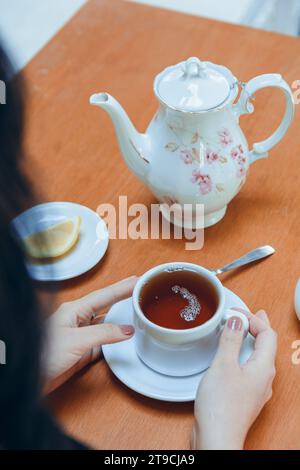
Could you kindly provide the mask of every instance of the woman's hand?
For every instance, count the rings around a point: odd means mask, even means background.
[[[245,314],[249,320],[251,334],[255,337],[255,348],[252,355],[245,365],[240,366],[238,360],[243,337],[242,323],[240,317],[233,317],[228,320],[221,336],[219,347],[212,365],[205,375],[199,386],[195,403],[195,416],[196,420],[192,436],[192,448],[197,449],[242,449],[249,429],[266,403],[272,397],[272,383],[275,376],[275,359],[277,347],[277,335],[271,328],[267,314],[262,309],[255,315],[240,309],[235,309]]]
[[[74,301],[62,304],[56,312],[47,320],[48,332],[48,340],[44,363],[44,368],[46,372],[46,393],[51,392],[84,366],[100,357],[100,345],[123,341],[131,338],[134,333],[134,328],[130,325],[99,324],[95,318],[101,310],[110,308],[112,304],[130,296],[138,278],[133,276],[129,278],[105,288],[91,293],[86,296]]]

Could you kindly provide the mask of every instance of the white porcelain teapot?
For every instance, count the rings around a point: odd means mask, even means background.
[[[122,153],[130,169],[146,184],[161,203],[174,204],[204,204],[204,227],[211,226],[223,218],[228,204],[239,191],[245,181],[249,167],[254,161],[268,156],[268,151],[282,139],[291,124],[294,113],[294,103],[291,89],[279,74],[266,74],[255,77],[246,84],[240,83],[226,67],[203,61],[193,57],[185,61],[167,68],[155,78],[154,91],[160,105],[146,132],[142,134],[138,133],[122,107],[113,97],[106,93],[93,94],[89,103],[99,106],[108,112],[114,124]],[[286,100],[286,109],[284,117],[278,129],[266,140],[254,144],[253,149],[249,150],[246,139],[239,125],[240,115],[253,113],[254,109],[251,99],[255,92],[266,87],[278,87],[284,92]],[[194,209],[190,213],[191,221],[187,224],[197,227]],[[170,219],[170,211],[166,210],[166,204],[161,205],[163,216]],[[241,92],[238,101],[236,100],[241,85]]]

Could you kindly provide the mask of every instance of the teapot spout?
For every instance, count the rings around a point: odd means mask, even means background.
[[[109,115],[113,122],[117,136],[120,148],[126,162],[132,171],[139,177],[145,181],[149,170],[150,162],[147,156],[148,140],[146,134],[140,134],[135,128],[127,114],[117,100],[107,93],[95,93],[90,98],[90,104],[96,106],[103,108]]]

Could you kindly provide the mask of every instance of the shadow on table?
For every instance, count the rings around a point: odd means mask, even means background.
[[[129,388],[124,384],[109,370],[110,378],[114,385],[115,386],[121,389],[123,393],[130,397],[132,400],[137,401],[144,407],[157,410],[157,411],[170,412],[177,414],[182,414],[193,413],[194,401],[186,402],[171,402],[159,400],[147,397],[140,394],[134,391]]]

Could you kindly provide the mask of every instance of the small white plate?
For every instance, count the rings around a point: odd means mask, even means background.
[[[295,290],[294,297],[294,302],[296,314],[299,320],[300,320],[300,279],[298,279]]]
[[[86,272],[95,266],[102,258],[107,250],[109,239],[108,231],[105,222],[99,217],[97,213],[86,207],[78,204],[67,202],[51,202],[38,205],[26,211],[13,220],[13,224],[17,232],[22,239],[37,231],[44,230],[48,227],[60,223],[69,218],[76,216],[81,216],[82,221],[80,231],[80,237],[77,243],[73,249],[63,257],[56,260],[44,262],[28,262],[27,265],[29,273],[33,279],[41,281],[60,281],[72,278],[80,275]]]
[[[183,377],[172,377],[158,373],[146,366],[138,357],[135,350],[134,337],[132,339],[119,343],[103,346],[103,354],[108,365],[117,378],[131,389],[138,393],[151,398],[164,401],[175,402],[183,402],[194,401],[199,383],[205,372],[191,376]],[[120,324],[133,324],[132,298],[129,298],[114,305],[106,316],[105,322]],[[254,344],[253,337],[249,334],[243,344],[240,356],[240,363],[242,364],[246,362],[252,354]],[[248,309],[243,301],[229,289],[225,288],[226,296],[226,308],[237,307]]]

